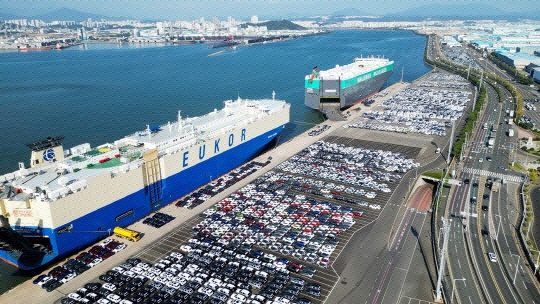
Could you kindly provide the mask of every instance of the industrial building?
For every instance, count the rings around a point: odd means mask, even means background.
[[[499,60],[500,60],[512,67],[513,67],[519,70],[524,70],[526,66],[530,65],[532,63],[536,65],[540,66],[540,58],[526,53],[512,53],[507,51],[503,51],[497,50],[495,52]]]

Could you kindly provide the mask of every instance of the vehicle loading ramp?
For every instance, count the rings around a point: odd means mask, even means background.
[[[321,111],[329,120],[336,121],[342,121],[346,120],[344,116],[342,115],[340,107],[341,107],[340,103],[325,103],[323,104],[325,105],[321,104]]]

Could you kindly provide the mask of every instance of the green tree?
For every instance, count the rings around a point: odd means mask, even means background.
[[[534,181],[538,180],[538,171],[533,169],[531,169],[529,175],[531,181]]]

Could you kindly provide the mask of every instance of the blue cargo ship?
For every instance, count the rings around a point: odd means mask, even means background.
[[[65,151],[61,143],[62,137],[47,138],[27,145],[32,149],[29,168],[19,162],[19,170],[0,176],[0,258],[21,269],[32,270],[81,249],[109,235],[115,226],[127,226],[246,162],[262,151],[270,142],[276,139],[289,121],[290,105],[284,101],[273,99],[249,100],[239,99],[224,101],[224,108],[199,117],[184,119],[178,112],[178,121],[145,129],[113,142],[92,148],[89,144],[82,144]]]

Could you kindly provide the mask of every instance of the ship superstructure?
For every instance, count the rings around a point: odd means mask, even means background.
[[[83,144],[64,151],[61,143],[62,137],[49,138],[28,145],[32,148],[31,166],[27,169],[21,162],[18,170],[0,177],[0,258],[23,269],[33,269],[69,253],[80,249],[108,235],[115,226],[126,226],[233,169],[253,157],[278,136],[289,120],[290,105],[284,101],[272,99],[249,100],[239,99],[224,101],[224,108],[199,117],[183,119],[179,111],[177,121],[154,127],[147,125],[145,129],[113,142],[91,148],[90,144]]]
[[[314,68],[312,74],[305,76],[305,104],[309,107],[320,110],[324,112],[342,110],[366,99],[373,94],[379,91],[393,72],[394,62],[386,58],[372,57],[365,57],[363,58],[356,58],[353,63],[323,71],[318,71],[318,67]]]

